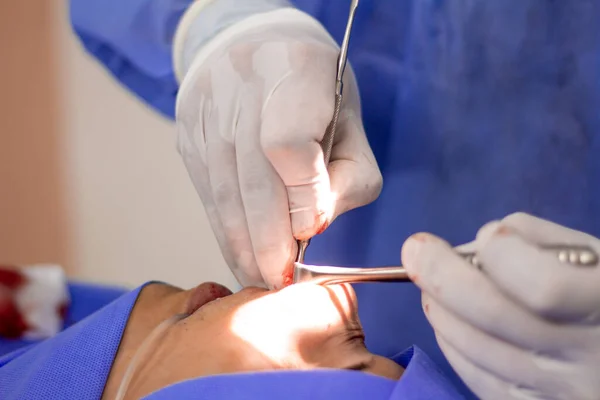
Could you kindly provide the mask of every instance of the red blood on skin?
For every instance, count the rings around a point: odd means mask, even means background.
[[[326,213],[322,210],[320,213],[315,216],[315,225],[320,227],[319,228],[316,233],[316,235],[323,233],[328,227],[330,223],[330,220],[326,217]]]
[[[62,302],[57,308],[57,312],[62,321],[64,321],[66,320],[69,307],[70,304],[67,302]]]
[[[223,298],[232,294],[230,290],[222,285],[212,282],[207,282],[200,285],[193,289],[190,295],[186,309],[186,313],[191,314],[193,313],[206,304],[219,298]]]
[[[419,276],[416,274],[409,274],[409,277],[412,282],[416,284],[417,284],[419,280]]]
[[[293,266],[289,266],[284,271],[282,275],[283,281],[283,287],[285,287],[290,286],[293,282]]]
[[[13,267],[5,266],[0,265],[0,284],[12,290],[16,289],[22,285],[27,281],[26,277],[18,271],[18,269]]]
[[[16,305],[12,299],[4,299],[0,301],[0,337],[11,339],[16,339],[21,338],[26,331],[30,329],[23,316],[19,311]]]
[[[512,234],[512,230],[509,227],[501,225],[502,226],[499,226],[495,233],[496,235],[501,236],[506,236]]]
[[[409,239],[417,241],[422,242],[422,243],[427,242],[430,235],[426,233],[417,233],[413,235],[412,235]]]
[[[329,221],[325,221],[327,222],[323,223],[319,230],[316,232],[317,236],[318,234],[322,234],[328,227],[329,225]]]

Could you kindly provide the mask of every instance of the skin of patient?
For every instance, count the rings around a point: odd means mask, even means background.
[[[321,286],[310,284],[297,284],[278,291],[269,291],[257,288],[248,288],[234,294],[222,286],[212,283],[206,283],[187,291],[163,284],[151,284],[143,289],[130,316],[104,391],[103,399],[114,399],[126,370],[137,349],[154,328],[168,318],[178,314],[190,314],[167,329],[136,369],[127,392],[126,399],[137,399],[177,382],[204,376],[231,373],[288,369],[301,370],[320,368],[351,369],[395,379],[401,376],[403,369],[391,360],[370,353],[365,347],[363,331],[358,318],[356,296],[350,285]]]

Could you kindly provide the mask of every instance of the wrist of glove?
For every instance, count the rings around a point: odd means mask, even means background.
[[[182,17],[174,38],[173,53],[174,67],[177,78],[181,81],[185,75],[197,53],[202,48],[221,32],[252,16],[268,13],[272,11],[293,7],[288,0],[198,0],[193,3]]]
[[[516,214],[481,228],[476,240],[463,247],[476,253],[482,268],[478,270],[462,258],[443,240],[427,234],[419,234],[407,240],[402,251],[403,262],[413,280],[423,291],[422,301],[425,313],[435,331],[439,345],[456,371],[481,399],[537,399],[592,400],[600,397],[600,267],[579,267],[562,262],[553,253],[540,249],[540,245],[562,244],[587,246],[600,253],[600,239],[524,214]]]

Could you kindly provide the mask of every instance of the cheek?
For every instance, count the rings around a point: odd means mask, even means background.
[[[346,338],[342,332],[329,332],[325,333],[309,332],[305,332],[296,336],[294,347],[297,353],[297,359],[302,362],[303,367],[322,368],[343,368],[352,363],[352,360],[360,358],[353,346],[346,342]]]
[[[191,318],[180,322],[176,333],[170,336],[162,345],[166,357],[159,361],[163,366],[168,366],[169,371],[175,377],[174,381],[191,378],[237,372],[234,361],[237,357],[232,356],[232,337],[228,334],[226,324],[210,315],[196,314]]]
[[[177,332],[171,339],[169,345],[180,349],[183,354],[192,357],[196,364],[209,364],[212,362],[219,362],[221,353],[225,354],[225,347],[232,342],[233,336],[231,332],[229,315],[227,306],[222,304],[222,300],[218,300],[197,311],[192,315],[180,321],[177,327]]]
[[[210,304],[195,313],[186,326],[182,326],[182,336],[178,339],[182,343],[186,343],[185,347],[190,349],[189,354],[193,354],[193,363],[203,371],[209,371],[202,375],[211,375],[241,372],[270,370],[278,368],[287,360],[290,353],[290,334],[279,324],[269,324],[263,319],[236,316],[237,308],[228,306],[225,301],[221,300]]]
[[[376,356],[375,355],[373,365],[366,372],[370,373],[395,380],[397,380],[403,375],[404,369],[399,365],[393,361],[384,357]]]

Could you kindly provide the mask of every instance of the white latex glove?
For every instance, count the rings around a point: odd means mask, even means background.
[[[380,194],[382,179],[363,129],[358,90],[351,68],[346,71],[343,105],[329,167],[325,166],[320,142],[333,115],[336,65],[338,47],[321,25],[308,15],[290,7],[250,16],[220,32],[198,50],[191,29],[181,45],[180,74],[184,77],[178,98],[177,117],[179,148],[190,176],[202,200],[225,259],[240,283],[246,286],[265,284],[277,288],[290,278],[292,265],[297,252],[296,239],[307,239],[325,229],[337,215],[373,201]]]
[[[423,291],[423,308],[436,334],[439,345],[455,370],[481,399],[529,399],[600,400],[600,268],[577,267],[559,262],[554,254],[537,249],[536,244],[559,244],[588,245],[600,253],[600,241],[592,237],[525,214],[516,214],[481,228],[476,241],[467,246],[476,251],[483,266],[483,271],[478,270],[458,256],[446,242],[427,234],[418,234],[406,241],[402,251],[402,259],[413,280]]]

